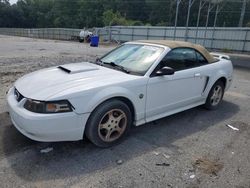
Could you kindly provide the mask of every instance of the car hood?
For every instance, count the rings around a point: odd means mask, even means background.
[[[19,92],[25,97],[37,100],[46,100],[51,97],[67,89],[79,86],[79,85],[84,86],[84,90],[113,84],[133,79],[137,76],[127,74],[123,72],[90,63],[86,62],[76,63],[68,64],[50,68],[40,70],[26,75],[17,80],[14,85]]]

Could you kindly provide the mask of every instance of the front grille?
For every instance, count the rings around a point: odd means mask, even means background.
[[[14,95],[17,101],[20,102],[24,97],[25,96],[21,95],[19,91],[15,88],[14,91]]]

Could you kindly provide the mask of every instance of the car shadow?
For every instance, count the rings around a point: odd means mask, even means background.
[[[178,152],[180,148],[174,144],[174,142],[193,134],[204,131],[210,127],[220,123],[224,124],[226,120],[239,111],[239,107],[235,104],[225,100],[221,105],[217,111],[207,111],[201,107],[197,107],[159,120],[155,122],[146,124],[132,129],[128,137],[120,144],[110,148],[104,149],[96,147],[87,141],[50,143],[46,143],[34,142],[23,136],[11,125],[8,114],[1,114],[0,118],[5,120],[0,122],[1,145],[0,156],[6,158],[9,166],[18,177],[27,181],[34,182],[43,180],[58,179],[69,177],[75,177],[86,174],[92,173],[98,170],[117,166],[116,160],[121,159],[125,163],[146,153],[151,152],[161,147],[173,150]],[[41,153],[40,150],[51,146],[54,149],[48,153]],[[2,122],[6,123],[3,126]]]

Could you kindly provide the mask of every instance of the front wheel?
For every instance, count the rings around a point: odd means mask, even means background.
[[[105,102],[96,108],[92,113],[88,121],[86,126],[85,133],[87,137],[91,142],[100,147],[109,147],[116,144],[120,142],[128,132],[132,123],[132,117],[131,112],[129,108],[124,102],[117,100],[111,100]]]
[[[218,108],[218,107],[222,100],[224,93],[224,89],[225,87],[223,82],[221,81],[217,81],[213,86],[210,91],[206,100],[205,107],[206,108],[210,110],[214,110],[214,109]]]

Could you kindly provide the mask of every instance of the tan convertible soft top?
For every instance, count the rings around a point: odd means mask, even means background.
[[[216,61],[216,60],[203,46],[196,44],[195,44],[188,42],[180,41],[162,40],[139,40],[135,42],[137,42],[153,44],[157,44],[166,46],[172,49],[176,48],[181,47],[193,48],[199,52],[206,58],[209,63],[212,63]]]

